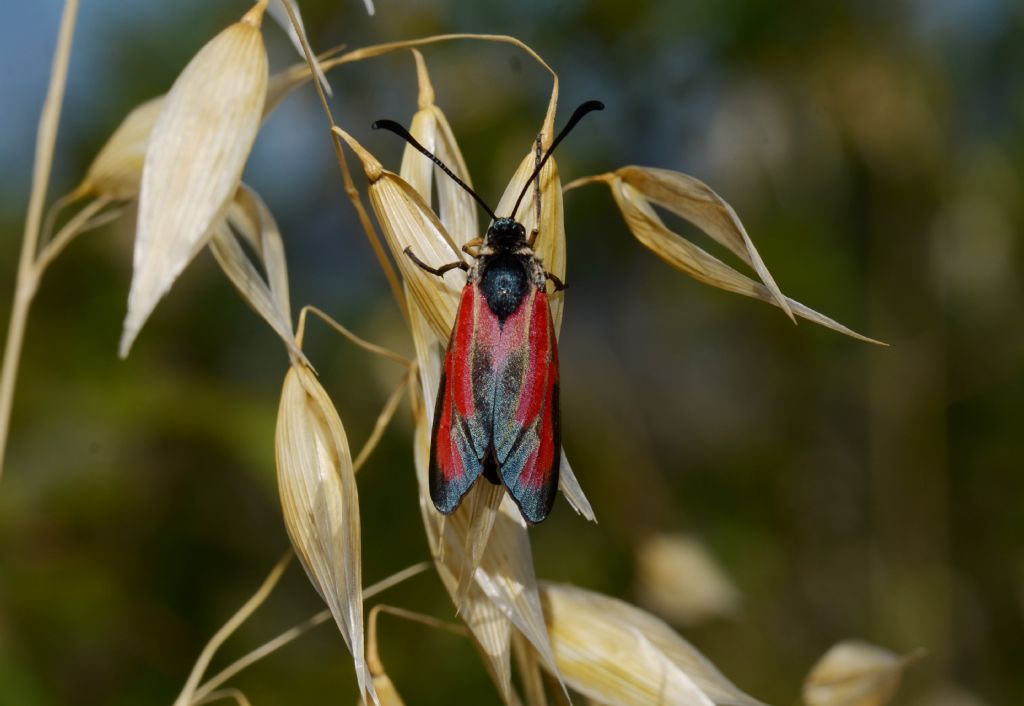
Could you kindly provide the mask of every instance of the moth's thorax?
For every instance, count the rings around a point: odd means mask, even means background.
[[[497,254],[482,256],[478,264],[478,281],[480,289],[489,307],[502,323],[519,308],[526,296],[531,282],[530,271],[531,257],[522,255],[515,255],[508,252],[501,252]]]

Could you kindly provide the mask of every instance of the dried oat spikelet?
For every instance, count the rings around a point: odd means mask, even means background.
[[[399,175],[417,191],[426,203],[431,203],[432,186],[436,175],[438,215],[455,245],[460,247],[481,234],[476,214],[477,204],[473,198],[422,154],[407,144],[404,150]],[[435,102],[435,94],[423,56],[418,50],[413,49],[419,86],[418,109],[412,119],[409,131],[420,143],[439,158],[471,188],[472,181],[463,156],[447,118]],[[445,280],[457,301],[462,288],[455,278]]]
[[[135,198],[139,192],[147,146],[166,99],[164,94],[144,102],[132,109],[115,130],[93,160],[78,191],[93,194],[113,200],[126,200]],[[303,62],[274,74],[268,80],[263,112],[263,120],[295,89],[310,79],[309,67]],[[333,52],[328,52],[320,58],[330,57]]]
[[[682,535],[654,535],[644,539],[636,549],[637,589],[640,603],[673,623],[686,626],[694,625],[715,617],[734,614],[739,604],[739,592],[704,544],[695,538]]]
[[[576,691],[599,703],[610,706],[673,705],[764,706],[760,702],[741,691],[722,675],[706,658],[662,621],[620,600],[568,585],[541,583],[544,607],[558,666],[565,681]]]
[[[333,127],[336,134],[343,138],[360,160],[369,183],[368,189],[371,205],[384,233],[390,251],[395,260],[410,293],[438,337],[447,340],[456,312],[457,304],[436,281],[437,278],[425,272],[409,260],[403,251],[410,246],[424,262],[451,262],[459,257],[458,251],[444,226],[416,190],[397,174],[384,169],[380,162],[348,133],[338,127]]]
[[[163,108],[165,96],[159,96],[136,106],[125,118],[98,153],[88,170],[82,188],[113,199],[130,199],[135,197],[138,193],[149,138]]]
[[[306,361],[293,332],[286,262],[282,238],[275,221],[267,206],[256,192],[242,183],[233,199],[226,216],[215,228],[210,247],[218,263],[244,299],[275,331],[286,345],[293,361]],[[239,238],[246,241],[265,272],[261,273],[240,243]]]
[[[779,307],[791,318],[795,315],[862,341],[881,344],[852,330],[791,298],[782,295],[731,207],[702,182],[686,175],[670,171],[645,167],[628,166],[613,172],[576,180],[566,186],[567,190],[588,183],[601,182],[607,184],[630,230],[637,239],[657,256],[678,270],[705,284],[761,300]],[[749,264],[764,281],[758,282],[746,276],[668,228],[653,208],[652,202],[667,208],[694,224]]]
[[[152,309],[192,258],[203,248],[237,188],[260,123],[267,89],[267,56],[260,28],[265,0],[205,45],[180,74],[167,96],[147,147],[142,179],[131,288],[119,355],[124,357]]]
[[[861,641],[847,640],[836,644],[817,662],[806,679],[803,688],[803,699],[806,706],[883,706],[891,702],[899,687],[903,673],[909,665],[918,655],[899,656],[890,651]]]
[[[276,432],[276,454],[279,489],[286,528],[296,553],[312,583],[328,606],[353,656],[361,694],[369,693],[378,704],[365,659],[364,644],[360,525],[358,496],[350,449],[340,417],[312,371],[303,364],[291,366],[284,382]]]

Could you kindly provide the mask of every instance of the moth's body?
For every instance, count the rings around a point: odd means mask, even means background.
[[[524,226],[509,217],[495,220],[484,238],[469,242],[463,249],[475,259],[471,265],[460,262],[434,269],[409,256],[426,270],[441,275],[453,268],[466,269],[467,277],[445,358],[435,407],[430,456],[429,485],[433,503],[442,513],[451,514],[481,475],[492,483],[505,485],[527,521],[537,524],[548,516],[557,490],[560,460],[559,380],[557,346],[546,290],[547,278],[562,286],[555,276],[547,274],[527,241]]]
[[[475,199],[493,219],[485,236],[466,243],[462,250],[474,258],[472,265],[461,260],[435,267],[423,262],[407,247],[404,253],[420,268],[439,277],[456,268],[468,273],[444,360],[434,413],[428,479],[431,498],[436,508],[444,514],[452,514],[481,475],[494,484],[503,484],[528,523],[542,522],[550,513],[558,486],[560,459],[559,369],[556,338],[546,288],[549,279],[557,292],[565,287],[558,277],[545,271],[532,246],[539,234],[536,228],[527,240],[525,228],[514,218],[529,186],[533,186],[537,223],[541,222],[540,171],[558,144],[586,113],[605,107],[599,101],[583,103],[541,156],[541,134],[536,139],[536,164],[507,217],[498,218],[477,193],[395,121],[377,121],[373,126],[394,132],[427,157]]]

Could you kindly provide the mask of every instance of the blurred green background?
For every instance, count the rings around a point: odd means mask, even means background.
[[[564,444],[601,524],[587,525],[561,501],[550,520],[531,531],[538,574],[636,601],[635,546],[650,533],[685,532],[702,539],[743,596],[737,614],[681,630],[741,687],[771,704],[793,704],[809,666],[836,640],[858,636],[902,653],[924,646],[929,654],[912,668],[897,703],[1024,704],[1024,434],[1024,337],[1019,316],[1024,268],[1018,234],[1024,221],[1024,6],[1014,0],[776,3],[764,0],[449,2],[381,0],[372,19],[357,1],[302,0],[307,26],[317,49],[463,31],[515,34],[543,55],[562,77],[562,118],[583,99],[600,98],[608,107],[580,127],[558,154],[565,180],[634,163],[685,171],[709,183],[735,207],[785,293],[893,347],[876,349],[803,322],[797,328],[768,306],[698,285],[658,261],[631,238],[604,187],[589,187],[566,196],[570,288],[561,344]],[[0,499],[0,705],[171,703],[205,641],[256,587],[287,546],[274,479],[273,433],[286,356],[276,337],[242,302],[205,252],[173,287],[124,363],[115,356],[130,278],[132,216],[77,241],[47,274],[30,318]],[[308,85],[277,110],[261,134],[246,175],[272,208],[286,237],[295,303],[315,303],[364,336],[408,352],[412,346],[342,188],[319,107]],[[69,191],[129,108],[166,90],[197,48],[248,8],[245,2],[129,3],[94,0],[82,6],[50,196]],[[511,47],[460,42],[426,51],[439,102],[452,122],[479,192],[493,204],[538,127],[551,84],[531,61]],[[0,290],[6,322],[29,187],[34,136],[59,19],[60,2],[8,3],[0,30]],[[427,557],[410,459],[408,414],[403,411],[360,477],[366,583]],[[481,663],[466,640],[384,618],[380,639],[390,674],[410,704],[498,703]],[[256,704],[354,702],[352,667],[336,630],[325,625],[234,680]],[[396,170],[400,141],[368,129],[381,116],[407,121],[415,110],[414,66],[406,53],[332,72],[338,121]],[[398,372],[314,325],[306,346],[358,449]],[[268,605],[227,644],[214,669],[322,607],[301,571],[293,567]],[[436,577],[428,573],[385,595],[386,601],[449,618],[454,612]],[[281,31],[269,22],[265,32],[276,69],[298,60]]]

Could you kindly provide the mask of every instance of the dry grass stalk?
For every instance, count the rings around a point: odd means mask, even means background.
[[[186,66],[168,93],[147,146],[142,178],[131,290],[119,353],[124,357],[151,311],[191,259],[203,248],[236,190],[261,121],[268,79],[267,56],[260,28],[265,0],[205,45]]]
[[[367,660],[382,706],[404,706],[404,703],[386,672],[380,656],[377,626],[380,614],[385,613],[433,628],[469,638],[469,632],[462,626],[442,621],[432,617],[390,605],[378,604],[370,612],[368,620]]]
[[[181,692],[175,701],[173,706],[189,706],[193,701],[194,694],[206,669],[217,650],[266,600],[277,584],[293,557],[293,553],[289,551],[278,562],[257,591],[214,635],[203,649],[193,668]]]
[[[384,273],[396,302],[404,316],[407,316],[407,308],[402,287],[391,263],[385,253],[379,237],[362,202],[359,192],[355,185],[342,148],[333,132],[337,127],[323,86],[317,81],[315,85],[320,102],[332,132],[331,141],[342,176],[346,194],[356,211],[364,232]],[[310,71],[314,72],[316,68],[314,55],[303,27],[290,2],[284,4],[292,25],[299,39]]]
[[[17,273],[17,281],[0,376],[0,479],[2,476],[14,389],[29,308],[38,285],[39,274],[34,266],[53,158],[79,4],[78,0],[65,0],[47,94],[39,120],[31,190]]]
[[[661,620],[620,600],[568,585],[545,583],[541,587],[545,611],[558,666],[564,679],[573,689],[598,702],[612,706],[633,706],[657,704],[740,706],[764,706],[759,702],[742,692],[724,677],[709,661]]]
[[[834,645],[814,666],[804,682],[803,699],[807,706],[883,706],[891,702],[899,687],[904,671],[921,654],[913,653],[902,657],[890,651],[861,641],[847,640]]]
[[[644,539],[636,548],[637,590],[641,603],[663,617],[678,625],[694,625],[712,618],[735,614],[740,600],[738,590],[706,547],[697,539],[683,535],[654,535]]]
[[[292,0],[271,0],[267,9],[268,14],[277,22],[287,35],[300,56],[305,58],[302,36],[305,36],[305,27],[298,4]],[[322,88],[327,95],[332,96],[333,92],[322,68],[318,57],[313,56],[311,68]],[[293,15],[295,19],[295,23],[290,19]]]
[[[239,689],[231,688],[210,693],[208,696],[198,701],[193,702],[193,706],[200,706],[225,699],[232,699],[240,706],[251,706],[249,699]]]
[[[703,283],[770,303],[783,309],[790,316],[795,315],[862,341],[881,345],[885,344],[860,334],[790,298],[782,296],[731,208],[704,184],[685,175],[642,167],[625,167],[615,172],[578,179],[566,186],[567,190],[586,184],[599,182],[607,184],[631,232],[646,247],[671,266]],[[754,267],[767,284],[752,280],[667,227],[651,205],[652,200],[674,211],[699,227]]]
[[[343,426],[334,406],[310,369],[300,364],[291,367],[285,379],[278,418],[276,445],[279,490],[286,527],[293,546],[312,583],[329,607],[353,657],[361,693],[368,693],[376,700],[364,658],[361,569],[361,546],[358,495],[350,450]]]
[[[235,675],[306,633],[310,630],[330,620],[332,615],[329,609],[325,609],[299,624],[287,630],[236,660],[195,690],[193,704],[210,697],[218,688]],[[430,568],[429,562],[421,562],[396,573],[366,588],[364,592],[364,598],[368,599],[425,571]]]

